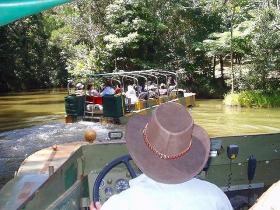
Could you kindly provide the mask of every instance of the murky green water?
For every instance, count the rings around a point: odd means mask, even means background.
[[[259,109],[251,108],[229,107],[223,105],[221,100],[197,100],[198,107],[195,107],[190,109],[194,117],[195,123],[200,125],[206,129],[210,136],[233,135],[259,133],[280,132],[280,109]],[[42,122],[46,123],[54,121],[64,122],[65,109],[64,108],[64,98],[68,92],[65,90],[56,89],[58,90],[49,90],[7,95],[5,96],[0,96],[0,132],[21,128],[35,126]]]
[[[240,135],[245,134],[268,133],[280,132],[280,108],[262,109],[251,108],[229,107],[222,104],[222,100],[198,100],[199,107],[195,107],[190,110],[193,114],[195,123],[200,125],[207,130],[210,136]]]
[[[19,128],[29,127],[41,122],[49,121],[50,120],[63,119],[65,113],[64,104],[64,98],[68,92],[63,89],[57,89],[55,90],[48,90],[32,92],[23,92],[19,94],[12,94],[0,96],[0,132],[11,130]]]

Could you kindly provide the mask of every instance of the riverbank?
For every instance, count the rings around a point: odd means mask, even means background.
[[[248,107],[267,108],[279,108],[280,106],[280,92],[275,91],[271,93],[266,92],[262,91],[243,91],[239,93],[231,93],[226,95],[224,100],[223,101],[224,105],[235,106]]]

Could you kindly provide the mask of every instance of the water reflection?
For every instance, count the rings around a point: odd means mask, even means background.
[[[65,89],[55,89],[53,90],[49,90],[29,92],[23,92],[21,93],[4,95],[0,96],[0,121],[1,125],[0,128],[0,132],[19,128],[23,128],[37,125],[37,123],[55,120],[63,120],[64,113],[64,98],[67,93]]]
[[[269,109],[242,108],[238,107],[232,107],[224,106],[221,100],[198,100],[199,107],[195,107],[190,110],[193,114],[195,123],[200,125],[207,130],[210,136],[240,135],[245,134],[268,133],[280,132],[280,109],[273,108]]]

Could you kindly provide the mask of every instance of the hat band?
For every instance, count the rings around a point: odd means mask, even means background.
[[[147,137],[146,131],[147,129],[148,123],[144,126],[143,133],[144,141],[148,148],[155,154],[162,159],[170,160],[179,158],[180,157],[184,155],[190,150],[192,143],[192,141],[190,141],[190,143],[188,147],[183,151],[178,154],[172,155],[167,155],[162,153],[155,149],[149,141]]]

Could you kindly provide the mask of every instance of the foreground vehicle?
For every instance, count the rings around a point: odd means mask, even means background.
[[[111,140],[97,141],[90,143],[84,141],[60,145],[55,145],[52,147],[41,150],[31,155],[24,161],[12,180],[11,180],[0,190],[0,209],[78,209],[87,208],[92,199],[105,201],[112,195],[128,188],[129,184],[128,181],[133,177],[141,173],[127,154],[127,151],[124,139],[116,139],[112,138]],[[266,188],[279,180],[280,160],[279,149],[280,151],[280,133],[274,133],[272,134],[265,134],[242,136],[232,136],[211,138],[211,152],[208,163],[197,177],[208,181],[214,183],[226,192],[233,202],[237,202],[237,205],[247,205],[247,203],[253,204]]]

